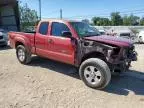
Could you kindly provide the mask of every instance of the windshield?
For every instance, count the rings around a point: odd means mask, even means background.
[[[85,37],[98,36],[100,35],[99,31],[95,28],[91,26],[86,23],[82,22],[71,22],[71,24],[77,33],[79,37],[82,37],[80,38]]]

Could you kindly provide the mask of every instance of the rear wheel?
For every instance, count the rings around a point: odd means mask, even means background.
[[[111,79],[111,73],[109,68],[107,64],[103,61],[97,58],[92,58],[90,59],[89,59],[83,62],[80,67],[79,72],[79,74],[81,78],[87,86],[92,87],[90,88],[102,89],[106,87],[109,83]]]
[[[16,49],[16,54],[18,59],[20,63],[25,64],[26,64],[30,63],[31,59],[31,53],[29,53],[23,45],[18,45]]]
[[[139,42],[140,44],[144,43],[144,41],[141,35],[139,38]]]

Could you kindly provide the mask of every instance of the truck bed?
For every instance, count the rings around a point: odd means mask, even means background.
[[[35,39],[35,33],[31,33],[21,32],[10,32],[8,33],[10,44],[10,45],[12,48],[16,48],[15,47],[17,43],[17,41],[20,42],[24,43],[24,45],[25,43],[27,47],[28,45],[31,50],[35,47],[35,43],[34,45],[35,41],[34,37]]]

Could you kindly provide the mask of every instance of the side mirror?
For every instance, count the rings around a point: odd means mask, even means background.
[[[72,36],[71,32],[67,31],[63,31],[62,34],[63,37],[72,38]]]

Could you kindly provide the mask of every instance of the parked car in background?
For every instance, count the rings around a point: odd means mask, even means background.
[[[8,38],[7,31],[5,31],[5,30],[0,28],[0,46],[6,46],[8,43]]]
[[[112,28],[109,30],[109,34],[113,36],[125,38],[130,40],[134,43],[136,43],[138,41],[137,36],[132,32],[133,31],[128,28],[121,27],[123,28]]]
[[[99,26],[93,26],[99,31],[100,35],[105,35],[106,33],[105,29],[103,27]]]
[[[140,31],[138,35],[138,42],[140,43],[144,43],[144,30],[142,31]]]
[[[105,30],[101,29],[97,30],[99,31],[101,35],[105,35],[106,34]]]
[[[28,64],[31,60],[32,54],[58,61],[69,64],[74,65],[79,71],[80,78],[82,79],[87,86],[98,89],[102,89],[106,87],[109,83],[111,79],[111,74],[117,72],[122,72],[126,71],[129,67],[132,61],[136,61],[137,57],[133,43],[126,39],[123,39],[110,36],[100,35],[99,32],[88,24],[81,22],[77,21],[63,20],[59,20],[53,19],[55,20],[49,20],[41,21],[38,25],[35,33],[13,32],[9,32],[9,35],[10,45],[12,48],[16,48],[16,53],[18,61],[23,64]]]

